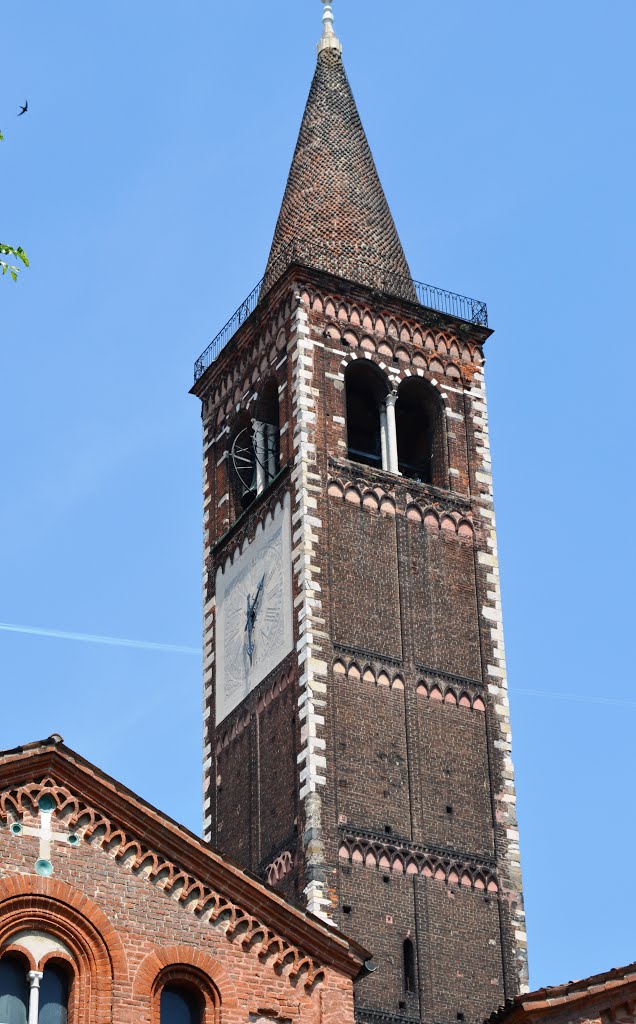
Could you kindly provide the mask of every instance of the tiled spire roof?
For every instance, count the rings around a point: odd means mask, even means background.
[[[273,284],[288,262],[286,253],[292,253],[297,260],[365,285],[414,299],[410,272],[358,112],[343,64],[340,45],[334,36],[335,45],[319,45],[318,60],[275,232],[265,277],[267,287]]]

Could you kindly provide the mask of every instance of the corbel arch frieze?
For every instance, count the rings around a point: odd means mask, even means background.
[[[453,377],[457,371],[463,377],[460,367],[467,369],[470,364],[480,366],[483,362],[483,352],[478,341],[461,339],[451,331],[423,324],[413,319],[405,319],[386,310],[378,310],[305,285],[302,292],[305,307],[325,322],[324,333],[334,341],[340,340],[347,330],[351,330],[360,344],[366,335],[378,353],[393,358],[397,350],[403,348],[409,362],[413,362],[418,356],[434,354],[448,361],[454,368]]]
[[[418,875],[444,884],[450,887],[469,889],[480,895],[495,895],[499,893],[499,884],[495,873],[484,867],[467,864],[462,861],[416,851],[409,850],[389,844],[375,842],[361,837],[347,837],[341,839],[339,850],[340,863],[355,865],[387,873],[402,875]]]
[[[461,508],[451,501],[436,500],[430,493],[415,493],[415,487],[408,488],[409,481],[397,482],[372,481],[354,473],[348,474],[343,468],[334,466],[327,482],[327,496],[335,501],[342,501],[378,514],[405,517],[408,521],[419,525],[448,539],[455,539],[468,544],[474,544],[476,530],[471,509]]]

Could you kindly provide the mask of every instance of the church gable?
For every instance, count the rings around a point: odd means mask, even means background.
[[[56,739],[0,755],[0,1020],[8,998],[27,1009],[35,982],[43,999],[55,981],[59,998],[67,1002],[70,1021],[165,1023],[173,1019],[161,1010],[174,998],[191,999],[192,1021],[258,1020],[321,1021],[330,1006],[342,1021],[353,1020],[352,980],[362,969],[366,953],[341,936],[287,905],[280,897],[65,748]]]

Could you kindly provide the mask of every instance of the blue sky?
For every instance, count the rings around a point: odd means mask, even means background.
[[[636,959],[631,853],[634,848],[634,486],[632,349],[635,216],[632,65],[636,11],[632,1],[503,3],[335,0],[336,23],[351,81],[414,277],[487,300],[495,335],[488,346],[488,380],[532,986],[564,981]],[[200,428],[198,402],[188,395],[193,360],[261,277],[313,69],[321,6],[316,0],[215,5],[202,0],[66,3],[3,6],[2,37],[0,238],[25,247],[33,263],[17,285],[0,280],[2,462],[0,622],[195,648],[200,644]],[[70,745],[196,831],[200,823],[200,667],[196,653],[86,643],[0,630],[1,748],[60,731]],[[27,97],[29,116],[14,117]]]

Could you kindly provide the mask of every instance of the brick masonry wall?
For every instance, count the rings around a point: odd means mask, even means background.
[[[485,715],[468,709],[434,700],[419,698],[417,705],[417,740],[420,756],[419,784],[421,791],[421,819],[415,830],[415,836],[421,842],[471,851],[482,856],[494,856],[494,835],[492,825],[492,800]]]
[[[387,825],[398,835],[411,835],[410,783],[407,738],[405,734],[404,691],[387,689],[340,675],[334,688],[336,734],[335,753],[339,815],[351,822],[382,833]]]
[[[331,606],[335,642],[377,652],[396,658],[402,658],[402,632],[400,616],[397,539],[394,521],[369,515],[365,510],[342,503],[329,510],[329,567],[333,602]]]

